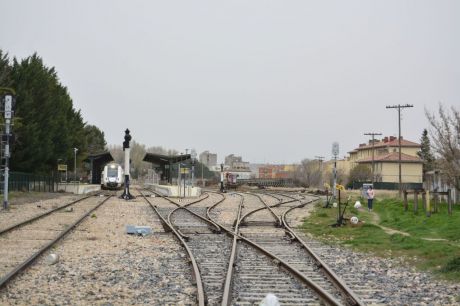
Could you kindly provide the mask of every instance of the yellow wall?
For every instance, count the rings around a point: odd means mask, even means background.
[[[422,183],[422,174],[423,172],[422,163],[404,163],[404,161],[401,165],[402,183]],[[396,162],[387,162],[385,163],[376,163],[376,174],[381,174],[381,182],[390,182],[399,183],[399,164]]]

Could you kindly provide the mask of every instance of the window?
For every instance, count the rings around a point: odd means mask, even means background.
[[[118,175],[118,167],[112,168],[113,167],[108,167],[107,176],[108,177],[117,177]]]

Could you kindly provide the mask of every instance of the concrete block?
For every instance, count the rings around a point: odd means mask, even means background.
[[[151,227],[147,226],[128,225],[126,225],[126,232],[127,234],[140,235],[144,236],[152,234],[152,230]]]

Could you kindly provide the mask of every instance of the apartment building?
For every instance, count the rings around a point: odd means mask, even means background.
[[[397,137],[389,136],[391,137],[385,137],[381,140],[376,140],[373,145],[371,140],[368,144],[360,144],[359,147],[349,152],[351,167],[352,168],[359,164],[364,164],[370,167],[374,166],[375,181],[385,183],[399,183],[399,142]],[[423,163],[416,153],[421,149],[421,145],[412,141],[406,140],[401,137],[401,169],[402,183],[411,184],[421,184],[423,181]],[[372,152],[374,152],[374,158],[373,156]]]

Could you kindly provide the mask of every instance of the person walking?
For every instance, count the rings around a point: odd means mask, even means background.
[[[372,186],[370,186],[367,191],[366,194],[367,192],[368,204],[368,211],[372,211],[373,207],[373,201],[375,194]]]

